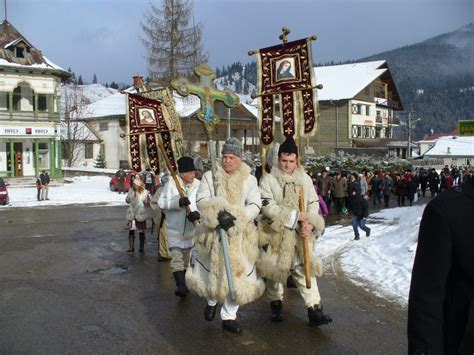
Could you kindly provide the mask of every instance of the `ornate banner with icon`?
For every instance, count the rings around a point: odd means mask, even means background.
[[[128,131],[126,136],[129,136],[129,158],[132,169],[139,172],[149,167],[157,174],[160,173],[158,151],[160,149],[156,134],[160,134],[162,143],[167,156],[174,169],[176,168],[175,158],[174,157],[171,133],[173,129],[173,124],[168,115],[164,115],[162,102],[138,95],[128,94],[128,113],[126,118]]]
[[[259,117],[261,140],[264,145],[268,145],[273,142],[274,134],[274,123],[275,115],[280,115],[282,133],[285,137],[292,136],[309,136],[315,132],[319,116],[318,104],[311,49],[311,42],[315,37],[288,42],[286,40],[287,32],[282,38],[284,43],[249,53],[257,55],[258,81]],[[276,102],[279,102],[279,112],[275,112]]]

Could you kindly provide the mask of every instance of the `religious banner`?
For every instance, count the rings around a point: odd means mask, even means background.
[[[173,150],[172,139],[171,133],[173,129],[173,125],[169,117],[163,114],[163,102],[144,97],[140,95],[128,94],[128,102],[127,123],[129,142],[129,159],[132,169],[139,172],[144,170],[149,166],[156,175],[160,173],[158,152],[160,143],[155,134],[160,134],[162,143],[167,156],[174,170],[176,166]]]
[[[311,42],[314,38],[303,39],[284,43],[256,51],[257,58],[258,78],[259,118],[261,140],[264,145],[268,145],[273,142],[274,134],[275,115],[280,115],[282,133],[285,137],[292,136],[310,136],[315,132],[319,118],[318,104],[311,49]],[[279,112],[275,112],[275,102],[279,102]]]

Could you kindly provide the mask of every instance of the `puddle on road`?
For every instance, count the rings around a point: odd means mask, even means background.
[[[87,272],[92,273],[109,275],[118,274],[122,274],[128,272],[128,267],[123,265],[116,265],[110,268],[101,268],[94,270],[91,271],[87,270]]]

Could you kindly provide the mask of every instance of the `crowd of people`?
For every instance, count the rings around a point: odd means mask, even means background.
[[[318,288],[318,278],[322,273],[322,264],[315,252],[316,239],[324,233],[325,219],[329,213],[343,214],[351,213],[355,240],[359,240],[359,228],[369,237],[372,230],[365,224],[370,204],[381,207],[395,206],[392,197],[396,197],[396,206],[412,205],[419,194],[423,196],[429,191],[433,198],[447,190],[455,190],[464,181],[472,180],[472,171],[445,167],[439,175],[435,169],[411,171],[407,170],[401,173],[382,171],[353,173],[341,171],[332,172],[327,168],[317,174],[308,175],[298,163],[298,148],[290,136],[279,146],[276,158],[263,176],[254,177],[249,166],[243,162],[242,146],[239,140],[230,137],[225,143],[214,175],[212,171],[203,172],[202,161],[182,156],[177,162],[177,175],[163,175],[158,186],[147,187],[147,171],[133,178],[126,200],[130,205],[127,211],[129,247],[127,253],[134,253],[135,233],[139,233],[139,252],[144,252],[148,215],[147,210],[153,212],[154,232],[159,241],[158,261],[169,260],[176,287],[174,294],[182,299],[192,292],[205,299],[203,313],[205,321],[214,321],[219,305],[223,330],[238,334],[242,333],[242,326],[237,320],[237,309],[266,294],[272,323],[284,321],[284,286],[296,288],[301,296],[308,313],[308,325],[318,327],[331,323],[333,318],[323,312],[322,297]],[[223,240],[229,240],[226,248],[222,247]]]

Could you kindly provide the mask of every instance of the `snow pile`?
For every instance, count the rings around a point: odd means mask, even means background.
[[[325,260],[335,259],[339,260],[343,272],[355,283],[382,297],[393,299],[403,304],[407,304],[413,263],[416,249],[419,225],[425,205],[420,206],[402,207],[383,210],[369,216],[367,224],[371,229],[371,234],[369,238],[365,238],[365,232],[360,231],[361,240],[353,241],[354,233],[351,225],[345,226],[337,225],[328,227],[317,243],[317,253]]]
[[[49,188],[49,200],[37,201],[37,191],[36,187],[30,188],[9,188],[10,206],[0,206],[0,210],[12,207],[32,207],[53,206],[73,204],[89,204],[100,203],[106,205],[125,205],[125,195],[112,192],[109,187],[110,178],[105,176],[83,176],[70,179],[71,183],[66,183],[62,186],[56,187],[54,186]]]

